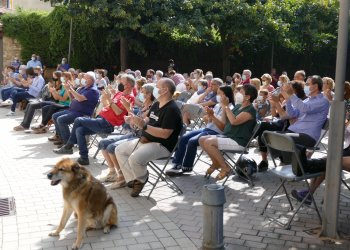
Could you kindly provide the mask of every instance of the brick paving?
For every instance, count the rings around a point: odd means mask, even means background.
[[[68,221],[66,229],[61,233],[60,238],[49,237],[48,233],[55,229],[60,219],[63,203],[60,186],[51,187],[45,173],[62,157],[52,153],[53,145],[47,141],[48,134],[35,135],[12,131],[13,127],[19,124],[24,115],[21,111],[14,117],[5,117],[9,109],[1,107],[0,112],[0,197],[15,196],[18,214],[11,216],[0,217],[0,249],[6,250],[13,249],[70,249],[76,235],[76,221],[72,218]],[[82,249],[138,249],[200,249],[202,242],[202,214],[201,191],[202,186],[214,180],[202,178],[206,168],[205,163],[199,162],[194,173],[173,179],[184,191],[184,195],[178,195],[167,187],[156,188],[149,201],[145,197],[151,186],[147,185],[139,198],[130,197],[130,189],[107,190],[112,195],[118,206],[120,224],[107,235],[100,230],[86,232]],[[320,227],[315,211],[305,208],[297,215],[290,230],[285,230],[281,225],[259,215],[265,203],[280,181],[268,172],[258,175],[253,188],[235,177],[227,182],[225,191],[226,199],[224,214],[224,239],[226,249],[350,249],[350,244],[347,240],[336,244],[325,242],[307,232],[308,229]],[[273,201],[267,214],[286,222],[285,211],[289,214],[287,201],[282,195]],[[341,197],[339,219],[341,231],[347,236],[350,232],[349,218],[350,212],[350,201]],[[102,165],[103,157],[99,154],[96,160],[92,159],[89,168],[96,178],[108,173],[106,165]],[[322,187],[316,192],[316,199],[322,211],[321,203],[323,191]],[[302,184],[297,183],[287,188],[301,188]],[[257,156],[255,150],[251,149],[251,156]],[[77,158],[78,154],[76,149],[72,158]],[[94,154],[96,148],[91,148],[90,155]],[[345,177],[350,178],[346,173]]]

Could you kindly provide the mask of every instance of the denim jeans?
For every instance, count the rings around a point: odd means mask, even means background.
[[[98,145],[98,148],[102,150],[106,150],[108,153],[113,154],[115,153],[115,148],[120,144],[126,141],[132,140],[136,138],[136,136],[132,133],[127,133],[129,134],[121,135],[110,136],[106,138],[101,140]]]
[[[109,123],[108,121],[101,117],[99,117],[95,119],[84,117],[80,117],[76,119],[75,119],[71,134],[67,143],[71,145],[78,144],[79,148],[79,153],[81,158],[88,158],[88,151],[86,139],[85,135],[90,135],[100,133],[104,133],[108,134],[113,132],[114,130],[114,126]]]
[[[8,99],[10,97],[11,93],[11,91],[15,88],[13,87],[4,87],[0,89],[0,99],[2,99],[4,101]]]
[[[15,88],[11,91],[10,99],[11,98],[13,102],[13,103],[11,107],[11,111],[15,111],[17,103],[28,98],[34,98],[34,96],[30,95],[25,89]]]
[[[192,171],[193,165],[195,158],[197,150],[197,148],[199,145],[199,138],[203,136],[210,135],[217,135],[218,133],[210,129],[205,128],[197,130],[193,131],[192,131],[182,136],[180,140],[179,145],[175,153],[174,160],[173,158],[173,163],[177,165],[181,165],[183,170],[188,171]]]
[[[64,143],[68,143],[67,142],[70,136],[70,132],[69,125],[73,123],[76,118],[82,116],[81,114],[74,112],[69,111],[71,110],[65,110],[52,114],[52,118],[54,122],[56,130],[56,134],[61,138]]]

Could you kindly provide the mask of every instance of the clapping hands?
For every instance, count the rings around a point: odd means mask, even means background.
[[[132,106],[129,100],[124,97],[121,97],[121,101],[122,105],[126,108],[128,112],[129,112],[133,111],[131,110]]]
[[[145,123],[145,122],[142,118],[135,115],[131,112],[129,112],[128,116],[125,116],[124,118],[126,123],[129,123],[132,127],[136,127],[137,128],[142,129]]]

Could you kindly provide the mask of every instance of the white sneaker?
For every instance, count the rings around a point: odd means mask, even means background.
[[[15,114],[16,113],[12,111],[8,111],[10,112],[5,115],[8,116],[14,116]]]
[[[8,99],[4,101],[1,103],[1,106],[9,106],[13,105],[13,101],[10,99]]]

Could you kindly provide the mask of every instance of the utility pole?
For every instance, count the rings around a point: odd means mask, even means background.
[[[73,17],[71,17],[70,20],[70,29],[69,42],[68,57],[68,63],[70,63],[71,54],[72,38],[72,31],[73,21]]]
[[[332,102],[331,109],[329,139],[329,147],[327,159],[327,165],[325,189],[322,222],[322,229],[320,233],[320,236],[332,238],[339,238],[338,229],[339,199],[341,179],[342,163],[342,156],[344,132],[345,114],[344,91],[344,86],[347,62],[347,55],[349,18],[350,0],[340,0],[338,39],[337,49],[336,72],[335,98]]]

